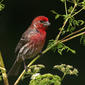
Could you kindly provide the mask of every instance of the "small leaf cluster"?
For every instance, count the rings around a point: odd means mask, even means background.
[[[85,22],[82,20],[77,20],[73,17],[69,19],[68,23],[68,27],[62,31],[62,35],[68,32],[71,33],[74,31],[75,31],[76,28],[81,26],[85,24]]]
[[[4,1],[2,0],[0,2],[0,11],[2,11],[5,7],[5,5],[1,3]]]
[[[22,80],[25,79],[25,78],[37,73],[41,71],[39,70],[45,68],[45,66],[41,64],[37,64],[39,65],[33,65],[28,68],[27,69],[29,70],[25,71],[25,73],[22,78]]]
[[[65,49],[67,52],[70,51],[75,54],[76,52],[76,51],[70,48],[64,44],[60,42],[57,44],[57,49],[59,54],[62,55],[62,53]]]
[[[57,75],[55,75],[48,73],[47,74],[39,75],[35,77],[36,78],[31,80],[29,85],[61,85],[61,78]]]
[[[78,70],[75,68],[72,67],[74,66],[63,64],[59,65],[55,65],[54,68],[55,69],[57,69],[64,73],[64,75],[76,75],[77,77],[78,73]]]
[[[63,28],[62,35],[68,32],[71,33],[74,31],[75,31],[75,29],[85,24],[85,21],[83,20],[77,20],[73,17],[72,16],[78,11],[80,10],[78,9],[77,8],[77,7],[74,9],[73,5],[65,8],[68,8],[64,10],[67,11],[67,14],[64,14],[62,15],[58,13],[54,10],[51,10],[52,13],[55,14],[55,19],[58,19],[59,17],[63,17],[64,20],[68,18],[69,18],[68,23],[64,29]],[[85,0],[83,0],[81,3],[80,0],[59,0],[65,4],[67,2],[75,3],[73,4],[76,6],[82,6],[83,4],[83,10],[85,6]],[[60,31],[60,28],[59,29]]]
[[[51,49],[53,52],[57,52],[55,51],[58,50],[58,52],[61,56],[63,51],[69,52],[69,51],[73,53],[74,55],[76,52],[76,51],[67,46],[61,42],[58,42],[57,46],[56,46]],[[48,46],[46,47],[48,47],[52,46],[55,42],[55,40],[49,40]]]

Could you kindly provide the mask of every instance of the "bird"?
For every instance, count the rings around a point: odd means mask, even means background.
[[[25,32],[23,33],[15,49],[15,52],[17,55],[16,59],[13,65],[9,71],[8,74],[8,76],[17,76],[19,72],[21,65],[22,61],[24,64],[25,69],[26,67],[25,60],[28,59],[32,58],[41,52],[43,47],[45,43],[46,37],[46,33],[47,35],[46,31],[48,27],[49,25],[50,27],[50,24],[49,19],[45,16],[36,16],[38,17],[34,18],[32,22]]]

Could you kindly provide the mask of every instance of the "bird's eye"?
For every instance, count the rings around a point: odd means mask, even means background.
[[[42,20],[39,21],[42,23],[44,23],[44,21]]]

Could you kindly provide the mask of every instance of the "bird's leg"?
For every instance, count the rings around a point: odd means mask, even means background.
[[[27,67],[25,61],[25,59],[22,55],[22,59],[24,64],[24,68],[27,73]]]

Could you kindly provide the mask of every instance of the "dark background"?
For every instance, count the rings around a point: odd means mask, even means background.
[[[57,28],[60,26],[61,26],[62,19],[55,20],[54,17],[54,15],[49,11],[53,9],[55,10],[59,13],[63,14],[64,12],[63,4],[59,1],[57,0],[24,0],[10,0],[9,3],[6,0],[4,3],[6,6],[4,10],[0,12],[0,50],[2,53],[4,61],[7,71],[8,72],[12,65],[16,57],[14,51],[17,44],[21,36],[21,35],[31,23],[31,22],[36,16],[43,15],[48,17],[50,22],[51,22],[51,26],[49,28],[47,32],[47,38],[46,43],[44,49],[46,48],[47,44],[49,39],[54,39],[58,32]],[[79,70],[79,75],[78,77],[74,76],[68,76],[64,79],[63,84],[64,85],[78,85],[85,84],[84,80],[85,80],[85,47],[81,45],[80,46],[79,38],[81,37],[78,37],[66,43],[66,45],[70,46],[71,48],[76,50],[76,54],[68,53],[64,52],[62,56],[61,56],[57,53],[58,52],[54,53],[51,51],[48,52],[35,62],[38,63],[45,64],[47,69],[45,69],[44,73],[49,73],[47,72],[56,73],[54,72],[56,71],[52,70],[53,66],[57,64],[61,64],[63,63],[72,65]],[[20,85],[24,84],[25,85],[28,81],[26,80],[25,82],[21,81],[20,84]],[[79,14],[78,18],[80,18],[83,16],[80,16],[85,14],[83,13],[81,14]],[[10,81],[11,85],[13,81]]]

